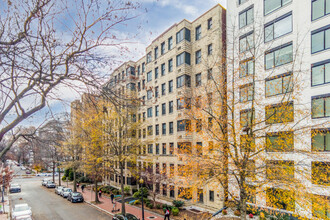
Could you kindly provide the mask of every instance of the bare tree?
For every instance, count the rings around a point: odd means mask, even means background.
[[[78,87],[73,81],[81,81],[88,85],[94,84],[100,80],[96,71],[96,67],[105,66],[112,60],[104,54],[100,48],[111,47],[123,52],[121,44],[125,39],[119,39],[114,30],[119,24],[136,17],[137,4],[129,1],[120,0],[116,1],[87,0],[83,1],[75,0],[65,0],[61,1],[49,0],[30,0],[26,1],[16,0],[2,2],[2,10],[0,14],[0,104],[0,142],[4,136],[29,117],[45,107],[49,99],[56,97],[56,90],[65,86]],[[22,134],[16,133],[12,141],[6,143],[6,147],[0,152],[1,158]]]

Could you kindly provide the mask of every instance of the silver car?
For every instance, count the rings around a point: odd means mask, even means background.
[[[68,188],[63,188],[61,192],[61,196],[64,198],[68,198],[66,197],[68,196],[71,191],[72,193],[72,189]]]
[[[64,187],[62,186],[57,186],[55,189],[55,194],[61,195],[60,194],[60,193]]]
[[[28,204],[24,203],[25,204],[16,204],[12,210],[12,218],[15,219],[19,219],[19,217],[24,216],[32,216],[32,212],[30,206],[29,208]]]
[[[46,187],[49,188],[55,188],[56,186],[54,182],[53,181],[49,181],[46,183]]]

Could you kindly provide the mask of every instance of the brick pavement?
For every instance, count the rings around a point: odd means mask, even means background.
[[[85,188],[83,194],[85,201],[85,202],[97,207],[98,208],[102,210],[111,215],[121,212],[121,203],[119,202],[116,203],[116,209],[119,209],[120,211],[112,213],[113,206],[109,197],[103,196],[98,199],[102,202],[101,203],[96,205],[90,202],[96,201],[95,200],[95,192],[91,193],[91,191]],[[130,213],[136,216],[141,219],[142,219],[142,212],[140,208],[125,203],[125,208],[127,213]],[[164,219],[164,217],[159,215],[158,213],[151,212],[145,209],[144,214],[145,220],[151,219],[158,220]],[[81,188],[79,188],[78,191],[81,192]],[[156,217],[154,218],[148,218],[150,217]]]

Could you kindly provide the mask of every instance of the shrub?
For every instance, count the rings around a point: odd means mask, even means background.
[[[156,208],[159,209],[161,209],[161,205],[160,204],[156,204]]]
[[[154,207],[155,206],[151,203],[148,203],[147,207],[150,207],[148,208],[153,209]]]
[[[140,200],[135,200],[133,204],[133,205],[137,205],[141,204]]]
[[[222,214],[225,215],[229,214],[228,213],[226,209],[224,209],[223,211],[222,209]]]
[[[177,200],[173,200],[172,202],[175,207],[179,208],[183,206],[184,205],[184,201]]]
[[[112,189],[112,193],[115,195],[116,195],[120,194],[118,189],[114,189],[113,191]]]
[[[179,209],[177,207],[173,207],[171,211],[173,215],[174,216],[178,216],[179,213]]]
[[[138,190],[138,191],[133,194],[133,197],[136,198],[141,198],[141,191],[142,193],[144,198],[147,198],[149,194],[148,189],[144,187],[142,187],[142,188]]]
[[[60,179],[62,179],[62,181],[66,181],[66,176],[64,176]]]
[[[260,220],[265,220],[266,218],[265,219],[265,214],[266,213],[262,212],[260,214]]]
[[[125,186],[124,189],[125,194],[128,194],[126,195],[130,194],[131,188],[129,186]]]
[[[168,205],[166,204],[162,204],[162,208],[165,209],[166,209]]]
[[[235,210],[234,213],[234,215],[239,216],[241,215],[241,212],[239,210]]]
[[[80,176],[82,177],[78,178],[78,182],[83,183],[92,183],[92,180],[89,178],[84,176]]]

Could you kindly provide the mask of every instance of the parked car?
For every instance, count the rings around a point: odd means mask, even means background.
[[[64,198],[68,198],[66,197],[68,196],[71,191],[72,193],[72,189],[68,188],[63,188],[61,192],[61,196]]]
[[[126,215],[118,214],[114,215],[112,219],[115,220],[141,220],[132,214],[128,213],[124,214]]]
[[[27,169],[26,174],[31,174],[32,173],[29,169],[28,171]]]
[[[32,216],[32,213],[31,208],[27,205],[29,204],[24,203],[22,204],[16,204],[12,210],[12,218],[15,219],[19,219],[19,217],[24,216]]]
[[[31,218],[33,217],[29,215],[25,215],[23,216],[19,216],[15,217],[15,219],[13,220],[34,220]]]
[[[83,195],[79,192],[70,192],[67,198],[67,199],[73,203],[76,202],[83,202],[84,200]]]
[[[12,193],[16,193],[21,192],[21,186],[18,184],[11,184],[9,188],[9,192]]]
[[[51,180],[49,179],[43,179],[42,182],[42,186],[46,186],[47,182]]]
[[[46,186],[48,188],[55,188],[56,186],[56,184],[52,181],[47,181]]]
[[[64,187],[62,186],[57,186],[55,189],[55,194],[61,195],[60,194],[60,193]]]

